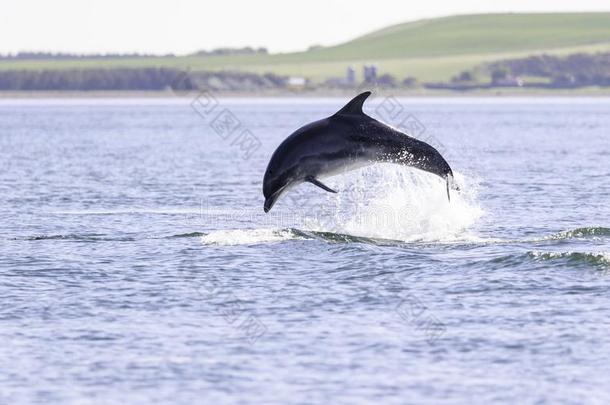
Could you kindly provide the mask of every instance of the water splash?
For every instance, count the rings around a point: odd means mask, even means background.
[[[450,203],[447,198],[445,181],[437,176],[417,170],[390,164],[378,164],[325,179],[325,183],[338,190],[337,194],[325,193],[309,184],[303,184],[290,191],[282,201],[282,207],[261,218],[252,217],[254,228],[247,229],[215,230],[201,238],[203,245],[235,245],[269,243],[293,239],[319,239],[330,242],[352,242],[375,243],[384,241],[407,242],[480,242],[484,240],[471,232],[471,228],[484,213],[476,201],[479,182],[467,178],[459,173],[455,173],[455,180],[462,191],[452,191]]]
[[[476,201],[478,183],[456,173],[456,182],[463,191],[459,192],[452,191],[451,203],[448,201],[444,181],[436,176],[416,170],[389,164],[379,164],[328,179],[327,183],[333,188],[341,191],[334,195],[324,194],[326,200],[316,205],[318,215],[304,215],[301,226],[306,230],[330,232],[371,238],[407,241],[449,241],[478,239],[468,231],[484,213]],[[311,204],[300,204],[306,206]]]

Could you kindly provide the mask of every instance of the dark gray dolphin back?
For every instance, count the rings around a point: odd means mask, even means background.
[[[347,118],[354,125],[358,125],[357,137],[370,145],[369,150],[377,152],[370,157],[374,161],[396,163],[416,168],[436,175],[446,180],[448,200],[450,200],[449,186],[456,188],[454,184],[452,171],[449,165],[440,153],[432,146],[426,143],[401,132],[385,124],[366,115],[363,110],[363,104],[372,93],[368,91],[360,94],[355,97],[330,118],[332,119]]]

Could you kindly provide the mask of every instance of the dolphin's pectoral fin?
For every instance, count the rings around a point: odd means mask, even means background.
[[[322,183],[314,177],[312,175],[305,180],[319,187],[328,192],[335,193],[337,193],[338,192],[334,190]]]

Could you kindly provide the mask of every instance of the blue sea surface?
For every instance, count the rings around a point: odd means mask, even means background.
[[[200,98],[128,99],[0,100],[0,404],[12,404],[377,403],[400,404],[533,403],[610,404],[610,98],[435,98],[405,99],[377,97],[365,105],[365,111],[434,145],[449,160],[461,188],[448,202],[443,180],[408,167],[379,164],[324,180],[339,193],[331,194],[305,183],[281,198],[269,214],[263,212],[262,179],[269,158],[281,141],[298,127],[336,112],[347,100],[310,98],[274,99],[225,99],[203,94]]]

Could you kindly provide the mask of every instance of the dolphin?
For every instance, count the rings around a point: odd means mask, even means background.
[[[446,180],[448,200],[450,200],[449,188],[458,189],[453,179],[453,173],[448,163],[435,148],[424,142],[411,137],[365,114],[362,109],[364,103],[371,93],[367,91],[358,95],[332,116],[308,124],[298,129],[282,142],[274,152],[269,162],[263,179],[264,211],[268,213],[280,196],[300,183],[309,182],[328,192],[336,193],[336,191],[322,183],[320,179],[379,162],[395,163],[417,168],[434,174]]]

